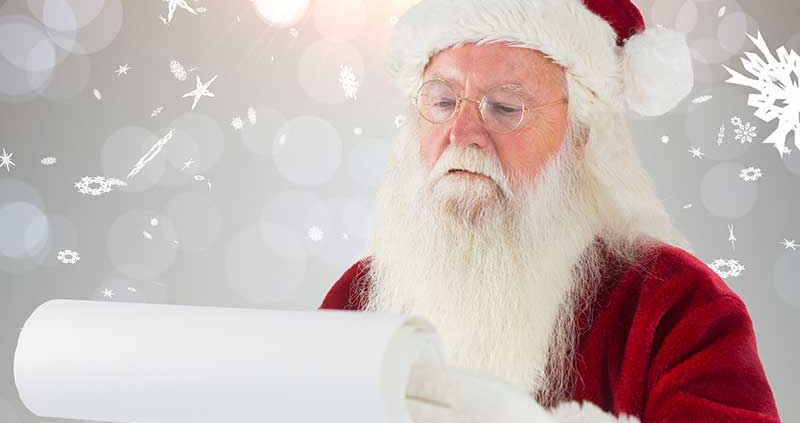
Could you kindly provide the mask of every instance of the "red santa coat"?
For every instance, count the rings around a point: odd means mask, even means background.
[[[577,401],[588,401],[615,415],[625,414],[638,417],[642,423],[691,422],[728,422],[769,423],[780,422],[775,401],[759,358],[751,320],[743,302],[712,269],[686,251],[663,243],[656,256],[634,266],[615,266],[609,255],[602,287],[583,321],[589,329],[579,336],[576,360],[577,382],[571,397]],[[331,288],[318,309],[362,310],[364,306],[356,300],[353,289],[360,277],[366,274],[369,256],[350,266]]]

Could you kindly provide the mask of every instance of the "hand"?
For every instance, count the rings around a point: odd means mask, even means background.
[[[408,388],[406,403],[413,423],[483,423],[492,422],[515,423],[552,423],[553,419],[548,412],[535,401],[530,394],[498,378],[479,374],[470,370],[451,368],[443,369],[421,368],[412,369]]]

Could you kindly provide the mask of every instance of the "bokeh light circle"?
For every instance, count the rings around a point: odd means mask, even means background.
[[[137,209],[125,213],[117,218],[110,226],[107,236],[107,252],[115,268],[123,275],[138,281],[145,281],[155,279],[169,268],[175,259],[177,252],[177,245],[173,243],[177,238],[177,232],[173,223],[167,216],[155,211],[144,209]],[[149,223],[155,216],[159,221],[159,225],[155,228]],[[150,237],[145,236],[144,232],[148,233]]]
[[[28,71],[41,71],[50,69],[56,64],[56,56],[55,47],[46,33],[42,30],[37,22],[23,15],[0,16],[0,55],[17,68]]]
[[[362,57],[358,50],[346,41],[323,39],[315,42],[306,48],[298,62],[297,76],[300,84],[306,94],[315,100],[325,104],[341,104],[354,99],[348,98],[340,80],[341,66],[350,67],[359,85],[359,89],[363,86],[364,66]]]
[[[328,38],[342,40],[350,40],[356,38],[363,31],[367,18],[367,8],[364,0],[338,0],[336,1],[326,1],[316,2],[313,9],[313,19],[315,27],[322,36]]]
[[[349,155],[348,162],[348,167],[350,175],[355,182],[361,184],[371,187],[378,187],[382,182],[392,148],[391,143],[383,139],[368,137],[361,141],[353,147]]]
[[[749,213],[755,205],[758,195],[757,183],[742,180],[739,176],[741,169],[748,167],[732,161],[718,164],[709,170],[703,178],[700,187],[702,201],[707,210],[716,216],[727,219],[737,219]]]
[[[331,213],[326,203],[315,194],[308,191],[293,190],[277,193],[267,201],[263,210],[261,220],[279,225],[289,229],[294,233],[299,234],[302,240],[301,244],[310,256],[317,256],[330,241],[332,222]]]
[[[266,22],[277,27],[289,27],[299,22],[304,16],[309,6],[309,0],[252,0],[257,13]]]
[[[78,6],[84,0],[75,0],[70,2],[72,9],[76,14],[76,29],[68,28],[63,30],[52,28],[48,30],[51,40],[63,49],[75,54],[92,54],[102,50],[110,45],[120,32],[123,21],[123,8],[120,0],[104,0],[98,15],[82,25],[81,24],[97,5],[97,0],[90,0],[86,5]],[[86,12],[77,12],[83,10]],[[54,0],[46,0],[49,2]]]
[[[155,155],[138,173],[128,178],[127,177],[141,159],[147,154],[160,138],[164,136],[166,132],[157,137],[154,133],[142,127],[128,126],[115,131],[105,142],[101,151],[101,167],[104,174],[99,176],[118,178],[125,181],[128,186],[118,187],[114,189],[130,192],[140,192],[151,188],[163,175],[165,168],[165,158],[164,149],[169,149],[169,144],[165,145],[159,154]]]
[[[272,143],[276,134],[281,126],[285,124],[287,119],[280,111],[270,108],[259,107],[255,108],[257,119],[256,124],[252,125],[248,124],[242,128],[241,133],[242,142],[245,148],[252,152],[262,156],[269,156],[272,152]]]
[[[225,249],[225,268],[228,281],[235,292],[249,301],[265,305],[281,305],[291,298],[304,282],[307,269],[307,255],[297,234],[283,226],[268,222],[262,222],[255,225],[248,226],[238,233],[228,244]]]
[[[0,255],[16,260],[29,258],[36,255],[46,246],[49,233],[49,224],[45,213],[37,206],[27,202],[17,201],[0,205],[0,249]]]
[[[189,192],[180,194],[169,200],[165,206],[164,213],[169,217],[176,227],[179,242],[178,249],[194,253],[203,251],[213,246],[219,238],[222,226],[222,217],[218,206],[209,198],[207,194],[195,192]]]
[[[102,10],[106,2],[105,0],[26,0],[31,14],[41,21],[50,28],[61,31],[75,31],[85,26],[96,19]]]
[[[326,120],[312,116],[300,116],[287,122],[280,128],[273,141],[272,156],[279,173],[290,182],[303,186],[313,186],[329,181],[339,167],[342,159],[342,143],[338,131]]]

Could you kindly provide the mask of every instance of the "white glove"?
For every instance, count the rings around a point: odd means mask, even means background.
[[[553,423],[554,421],[548,412],[535,401],[529,393],[514,386],[503,380],[464,369],[449,368],[445,369],[419,368],[412,369],[407,392],[406,404],[413,423],[484,423],[489,422],[518,423]]]

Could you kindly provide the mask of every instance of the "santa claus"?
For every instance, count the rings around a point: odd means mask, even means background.
[[[628,0],[423,0],[399,19],[393,32],[387,68],[409,99],[408,122],[397,139],[378,199],[376,226],[367,256],[347,270],[328,293],[319,309],[404,312],[425,317],[437,328],[445,344],[448,365],[499,378],[525,391],[542,406],[578,421],[594,421],[574,403],[593,404],[609,416],[631,416],[643,422],[779,422],[774,399],[758,356],[752,324],[744,304],[711,269],[693,255],[684,236],[677,231],[655,192],[652,180],[639,162],[625,115],[625,109],[655,117],[675,107],[693,88],[691,60],[683,35],[664,28],[645,29],[639,10]]]

